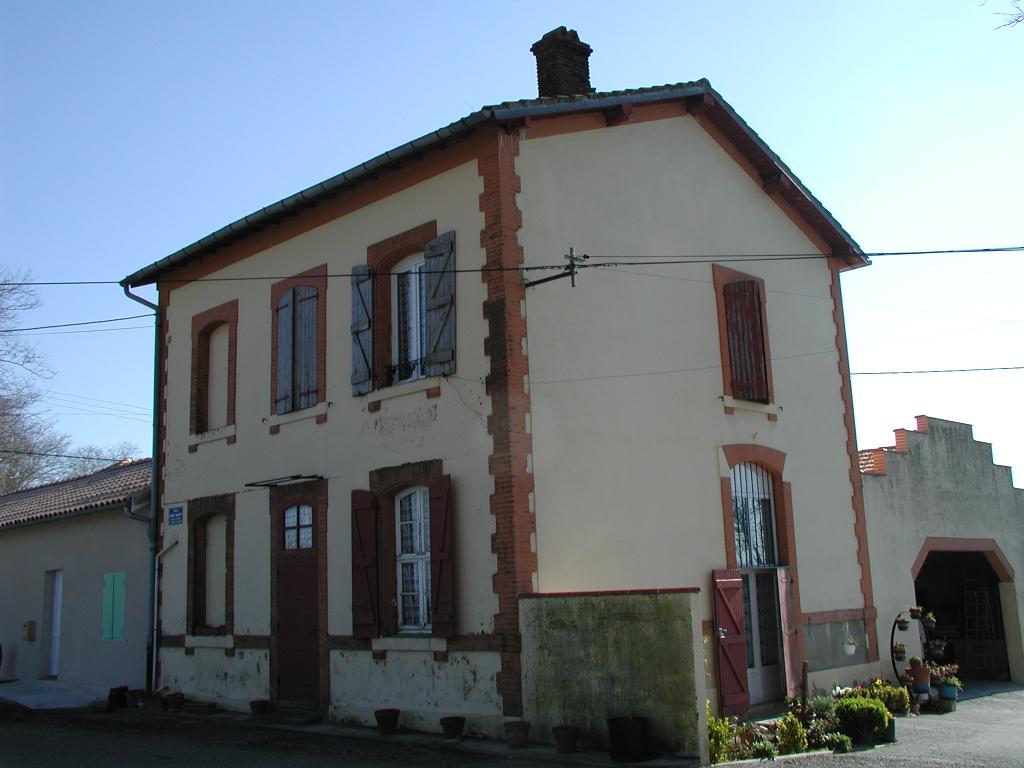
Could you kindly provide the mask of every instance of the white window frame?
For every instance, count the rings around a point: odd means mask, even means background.
[[[415,361],[419,361],[425,356],[426,340],[425,276],[423,272],[425,265],[425,255],[421,252],[403,260],[391,270],[391,362],[395,371],[394,383],[402,383],[419,379],[424,377],[424,366],[421,362],[405,377],[401,376],[401,365]],[[399,275],[413,274],[414,289],[411,293],[411,304],[408,318],[411,328],[400,329],[399,318],[399,292],[398,287]],[[402,360],[399,356],[399,338],[403,330],[409,333],[410,343],[407,360]]]
[[[429,488],[419,486],[405,490],[396,496],[394,501],[395,519],[396,581],[396,595],[399,631],[405,633],[427,633],[431,630],[430,613],[431,574],[430,563],[430,533]],[[403,553],[402,526],[402,502],[408,499],[412,505],[413,519],[412,551]],[[417,591],[408,593],[403,592],[402,568],[410,564],[416,575]],[[419,621],[406,621],[403,596],[416,595]]]

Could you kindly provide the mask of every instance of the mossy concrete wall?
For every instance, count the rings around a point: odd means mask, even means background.
[[[525,718],[531,722],[531,739],[551,741],[551,727],[563,723],[580,726],[582,743],[608,748],[608,717],[641,716],[648,719],[649,747],[659,751],[707,759],[703,659],[700,637],[699,593],[695,590],[628,593],[597,593],[529,596],[520,600]]]

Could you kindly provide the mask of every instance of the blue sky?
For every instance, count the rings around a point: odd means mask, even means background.
[[[116,280],[236,219],[493,102],[536,96],[535,68],[529,46],[545,32],[564,23],[592,46],[591,81],[600,91],[707,78],[869,252],[1024,245],[1024,155],[1020,149],[1024,110],[1024,29],[997,29],[1009,0],[827,3],[636,2],[627,6],[589,2],[496,1],[488,3],[192,2],[0,2],[0,214],[6,267],[31,269],[36,280]],[[849,345],[854,372],[1022,365],[1024,253],[999,255],[885,256],[844,278]],[[133,442],[148,455],[152,335],[144,319],[113,324],[125,330],[31,336],[56,370],[44,404],[59,426],[79,443]],[[854,377],[859,446],[891,445],[893,427],[911,427],[918,413],[972,423],[977,438],[994,443],[996,461],[1014,466],[1017,485],[1024,484],[1024,444],[1018,405],[1024,371]],[[39,287],[43,306],[22,318],[26,327],[134,315],[141,310],[114,286]]]

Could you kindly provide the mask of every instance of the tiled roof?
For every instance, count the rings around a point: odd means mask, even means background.
[[[151,471],[151,458],[137,460],[129,460],[113,465],[92,474],[41,486],[0,497],[0,529],[57,518],[85,511],[128,502],[149,487]]]
[[[636,106],[693,97],[706,96],[710,119],[755,167],[765,177],[778,177],[782,183],[781,195],[833,248],[837,254],[848,254],[852,264],[867,264],[860,248],[852,238],[767,145],[712,87],[706,78],[695,81],[612,91],[508,101],[484,107],[456,121],[252,213],[125,277],[120,283],[127,288],[153,283],[167,272],[239,240],[336,195],[341,191],[434,147],[443,146],[452,138],[469,132],[484,123],[511,124],[525,118],[537,118],[569,113],[612,109],[622,105]]]

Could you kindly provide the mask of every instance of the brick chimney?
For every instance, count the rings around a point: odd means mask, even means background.
[[[562,26],[547,33],[530,48],[537,60],[537,75],[539,96],[544,97],[585,94],[595,91],[590,84],[590,76],[588,59],[592,51],[590,46],[580,41],[577,32]]]

